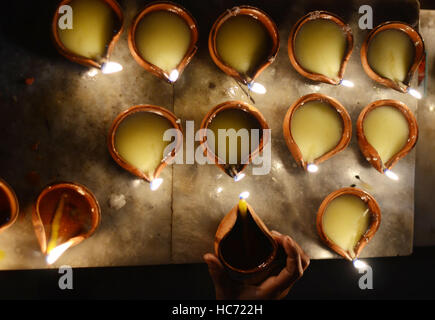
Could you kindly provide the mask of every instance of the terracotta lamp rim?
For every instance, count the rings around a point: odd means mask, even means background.
[[[234,206],[221,222],[219,226],[216,234],[215,245],[215,253],[219,258],[226,268],[241,275],[246,276],[254,275],[254,274],[268,270],[277,257],[278,253],[278,245],[271,234],[269,230],[266,226],[256,214],[252,207],[247,203],[249,214],[263,234],[267,237],[272,246],[272,250],[271,253],[264,262],[260,265],[256,267],[249,269],[242,269],[234,267],[231,265],[223,258],[220,245],[223,240],[229,235],[231,231],[235,226],[237,220],[238,210],[238,205]],[[220,233],[222,233],[224,229],[225,235],[220,238]]]
[[[375,101],[367,105],[361,112],[356,122],[357,132],[357,137],[360,150],[364,156],[372,165],[376,170],[383,174],[384,174],[385,170],[391,170],[396,163],[410,152],[415,146],[418,140],[419,131],[417,121],[413,113],[406,104],[400,101],[391,99],[384,99]],[[364,133],[364,121],[368,113],[377,108],[382,107],[388,107],[392,107],[400,111],[407,121],[409,130],[408,140],[404,147],[395,154],[384,165],[377,151],[368,141]]]
[[[177,80],[178,80],[184,70],[190,62],[198,49],[197,45],[199,37],[199,33],[196,20],[185,8],[178,4],[168,1],[159,1],[157,2],[153,2],[145,6],[135,17],[129,31],[128,38],[128,44],[130,52],[136,62],[142,67],[149,72],[168,83],[172,84]],[[148,14],[156,11],[168,11],[175,14],[185,22],[189,28],[191,36],[190,44],[183,58],[174,70],[178,70],[178,76],[175,81],[170,79],[170,73],[151,63],[142,57],[136,45],[136,30],[142,19]]]
[[[52,38],[55,46],[58,52],[66,58],[71,61],[85,66],[101,69],[105,62],[109,61],[111,55],[115,46],[124,30],[124,17],[123,12],[121,7],[116,0],[99,0],[104,2],[109,5],[114,12],[118,20],[119,25],[119,29],[113,36],[111,40],[107,46],[107,49],[104,57],[97,61],[93,59],[76,54],[72,52],[64,46],[60,38],[58,31],[58,23],[60,15],[59,8],[64,5],[67,5],[74,0],[62,0],[57,7],[53,18],[51,27],[52,33]]]
[[[424,41],[419,32],[415,30],[412,26],[404,22],[398,21],[387,21],[374,28],[366,37],[361,47],[360,56],[361,54],[361,61],[364,71],[370,78],[376,82],[400,92],[405,93],[408,91],[412,77],[425,57],[425,46]],[[410,39],[414,45],[415,50],[414,53],[414,60],[403,83],[399,84],[392,80],[384,77],[375,72],[371,67],[368,61],[368,53],[371,41],[378,33],[390,29],[399,30],[405,33]]]
[[[339,85],[343,79],[347,64],[349,61],[353,51],[354,39],[352,31],[349,25],[342,18],[335,14],[327,11],[322,10],[320,11],[313,11],[308,13],[298,20],[294,26],[292,27],[288,41],[288,54],[291,64],[298,73],[304,77],[317,82],[322,82],[334,85]],[[342,29],[347,41],[347,47],[342,61],[337,79],[334,79],[322,74],[312,72],[307,70],[298,62],[294,48],[297,35],[304,24],[308,22],[317,19],[330,20],[338,25]]]
[[[280,41],[279,40],[279,34],[277,26],[270,16],[262,10],[256,7],[247,5],[240,5],[227,10],[220,15],[215,21],[210,31],[208,41],[208,46],[210,55],[215,64],[225,73],[240,82],[246,85],[253,82],[275,59],[278,53]],[[261,63],[255,72],[251,75],[246,75],[242,74],[227,64],[221,59],[217,49],[216,40],[220,27],[229,19],[238,15],[245,15],[253,17],[263,25],[267,31],[271,39],[272,45],[268,55],[264,62]]]
[[[224,172],[233,178],[237,175],[232,175],[227,169],[225,164],[220,163],[220,159],[209,146],[207,142],[207,138],[206,129],[208,129],[208,125],[212,122],[214,117],[220,112],[231,109],[241,110],[247,112],[257,120],[261,127],[262,133],[259,145],[254,151],[249,154],[247,161],[241,161],[246,163],[241,165],[241,169],[236,174],[240,174],[252,161],[259,153],[261,153],[264,147],[269,141],[270,137],[268,131],[269,127],[264,117],[258,109],[251,105],[242,101],[236,100],[224,102],[212,108],[203,119],[200,128],[199,137],[200,135],[200,143],[206,156],[217,166]]]
[[[364,190],[352,187],[345,188],[342,188],[331,193],[323,200],[318,210],[316,218],[316,226],[318,234],[323,242],[331,249],[347,260],[352,261],[358,258],[362,250],[373,237],[379,228],[381,221],[381,211],[379,205],[373,196]],[[323,228],[323,216],[327,208],[331,201],[343,195],[351,195],[359,197],[365,202],[369,209],[371,214],[371,220],[370,225],[365,234],[361,238],[354,249],[355,254],[355,258],[352,258],[349,253],[337,245],[328,238]]]
[[[170,111],[162,107],[153,105],[146,104],[144,105],[138,105],[131,107],[117,115],[109,131],[107,143],[109,151],[112,157],[118,165],[132,174],[148,182],[150,182],[158,177],[167,164],[167,162],[174,158],[176,154],[182,146],[183,134],[183,130],[181,125],[177,116]],[[161,161],[161,163],[154,172],[152,177],[150,177],[140,170],[136,168],[121,157],[116,149],[115,142],[116,132],[119,126],[126,118],[135,113],[139,113],[140,112],[149,112],[163,117],[169,121],[174,129],[177,129],[177,142],[175,147],[171,154]]]
[[[346,109],[338,100],[326,95],[318,93],[313,93],[301,97],[290,106],[284,118],[283,127],[284,138],[288,148],[296,162],[306,171],[309,163],[303,160],[302,154],[293,137],[291,131],[291,124],[292,118],[296,110],[308,102],[319,101],[326,103],[336,110],[342,120],[343,130],[341,139],[335,147],[323,155],[314,160],[311,164],[317,165],[330,158],[347,148],[351,140],[352,134],[352,122],[349,114]]]
[[[1,232],[12,226],[16,221],[18,217],[20,208],[19,207],[19,202],[17,196],[15,192],[9,184],[4,180],[0,178],[0,192],[4,193],[4,194],[7,198],[10,209],[10,216],[9,221],[2,225],[0,225],[0,232]]]

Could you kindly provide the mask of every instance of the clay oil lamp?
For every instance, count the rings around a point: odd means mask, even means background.
[[[129,32],[128,41],[131,54],[139,65],[156,76],[170,83],[176,82],[197,51],[198,31],[197,25],[195,19],[183,8],[176,4],[165,2],[159,2],[150,4],[138,14],[134,20]]]
[[[379,227],[381,222],[381,214],[379,206],[375,199],[371,195],[364,191],[356,188],[343,188],[330,194],[324,199],[319,208],[316,222],[318,234],[324,243],[334,251],[346,259],[354,262],[359,256],[362,250],[375,234]]]
[[[318,164],[330,158],[347,147],[351,139],[352,131],[352,126],[350,116],[344,107],[336,100],[325,95],[316,93],[303,96],[290,107],[284,119],[283,126],[284,137],[288,147],[294,159],[301,167],[310,172],[318,172]]]
[[[410,26],[401,22],[388,22],[378,26],[369,33],[364,42],[361,48],[361,61],[364,69],[368,76],[375,81],[383,85],[404,93],[408,93],[421,100],[421,94],[414,89],[410,88],[410,82],[415,72],[424,58],[425,54],[424,42],[419,33]]]
[[[241,194],[239,204],[232,208],[230,212],[226,215],[220,223],[216,233],[214,245],[215,253],[218,257],[231,277],[242,282],[249,284],[260,283],[272,273],[276,266],[279,254],[278,246],[267,227],[244,198],[250,193],[245,192]]]
[[[248,86],[249,89],[258,93],[264,94],[266,90],[261,84],[253,82],[261,72],[269,66],[274,61],[279,49],[279,36],[277,27],[270,17],[265,13],[259,9],[248,6],[239,6],[226,11],[216,20],[210,32],[208,45],[211,57],[215,63],[221,70],[241,83]]]
[[[357,121],[357,134],[359,146],[362,153],[365,157],[379,172],[384,173],[390,178],[397,181],[399,177],[390,170],[398,161],[409,153],[416,144],[418,137],[418,125],[415,117],[409,108],[402,102],[395,100],[378,100],[365,107],[360,114]]]
[[[19,205],[17,197],[13,190],[4,180],[0,179],[0,232],[4,231],[12,225],[17,219],[19,212]]]
[[[269,128],[262,114],[254,107],[246,103],[239,101],[229,101],[218,105],[211,109],[202,121],[200,133],[200,142],[208,159],[236,181],[240,180],[246,175],[242,172],[251,161],[256,156],[262,151],[264,146],[269,142]],[[223,130],[227,130],[228,136],[223,138],[226,149],[219,149],[219,140]],[[236,136],[236,134],[241,132],[245,134],[239,140]],[[234,132],[234,139],[231,138],[231,132]],[[232,139],[235,143],[230,143]]]
[[[87,66],[99,69],[104,73],[114,73],[122,70],[122,66],[115,62],[110,61],[111,54],[123,30],[123,15],[122,10],[118,3],[114,0],[62,0],[57,8],[52,23],[52,33],[57,50],[68,59],[74,62]]]
[[[91,236],[97,228],[100,222],[100,218],[101,214],[99,205],[94,195],[84,186],[73,183],[60,183],[51,185],[44,189],[37,198],[32,215],[32,220],[36,235],[42,252],[46,257],[47,263],[51,265],[68,249],[80,243]]]
[[[353,82],[343,79],[346,67],[351,55],[353,48],[353,35],[350,26],[344,22],[341,18],[331,13],[324,11],[315,11],[309,13],[300,19],[293,27],[291,31],[288,43],[288,52],[291,64],[299,74],[311,80],[336,85],[341,85],[353,87]]]
[[[130,108],[118,115],[113,123],[109,133],[108,142],[109,151],[114,160],[123,168],[136,176],[149,182],[152,190],[157,190],[163,181],[159,176],[169,161],[173,159],[182,145],[182,141],[183,137],[182,128],[177,117],[171,112],[161,107],[149,105],[139,105]],[[173,148],[166,153],[166,149],[170,147],[171,142],[164,140],[164,135],[166,131],[172,129],[176,130],[176,137]]]

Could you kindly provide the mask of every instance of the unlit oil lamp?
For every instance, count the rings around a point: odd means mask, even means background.
[[[110,56],[123,30],[123,15],[122,10],[118,3],[114,0],[63,0],[58,6],[54,15],[52,26],[52,32],[56,48],[61,54],[71,61],[87,66],[99,69],[104,73],[113,73],[122,70],[122,66],[116,62],[110,61]],[[93,68],[90,72],[94,75],[97,74]]]
[[[346,259],[352,261],[356,261],[363,249],[375,234],[379,227],[381,222],[381,212],[378,204],[374,198],[365,191],[355,188],[342,188],[330,194],[324,199],[319,208],[316,222],[318,234],[324,243],[334,251]]]
[[[189,12],[180,6],[172,3],[164,2],[157,2],[149,5],[138,14],[133,23],[130,29],[128,40],[130,51],[136,62],[148,71],[160,78],[170,83],[176,82],[197,51],[198,31],[196,22]]]
[[[0,179],[0,232],[1,232],[12,226],[17,219],[19,212],[19,205],[17,197],[13,190],[4,180]]]
[[[300,19],[293,27],[291,31],[288,43],[288,52],[291,64],[299,74],[311,80],[323,82],[335,85],[354,86],[351,81],[343,79],[346,67],[351,55],[353,48],[353,36],[350,26],[337,16],[331,13],[324,11],[315,11],[309,13]]]
[[[32,220],[35,232],[42,252],[46,257],[46,261],[50,265],[57,261],[66,250],[80,243],[91,236],[97,228],[100,222],[101,213],[98,202],[92,192],[84,186],[74,183],[60,183],[51,185],[44,189],[37,198],[32,215]]]
[[[277,242],[274,240],[269,230],[245,199],[250,193],[245,192],[240,195],[240,201],[221,221],[216,233],[214,246],[215,252],[223,264],[225,268],[233,278],[242,282],[250,284],[259,283],[272,273],[277,266],[279,265],[277,261],[279,251]]]
[[[176,153],[182,145],[183,133],[177,117],[171,112],[161,107],[149,105],[140,105],[132,107],[118,115],[111,127],[108,139],[108,145],[109,151],[114,160],[123,168],[138,177],[150,182],[150,186],[152,190],[156,190],[162,182],[162,179],[158,177],[169,161],[175,157]],[[164,141],[164,135],[166,131],[171,129],[176,129],[176,135],[175,145],[168,153],[164,154],[171,141]]]
[[[419,33],[410,26],[401,22],[387,22],[378,26],[369,33],[364,42],[361,48],[361,61],[364,69],[368,76],[375,81],[383,85],[404,93],[408,93],[419,99],[423,96],[417,91],[409,86],[413,75],[423,60],[425,55],[425,49],[423,40]]]
[[[398,180],[398,176],[391,171],[392,167],[402,158],[408,154],[416,144],[418,137],[418,125],[415,117],[409,108],[402,102],[395,100],[378,100],[365,107],[360,114],[357,121],[357,134],[359,146],[362,153],[365,157],[379,172],[384,173],[390,178],[394,180]]]
[[[239,101],[229,101],[218,105],[208,112],[201,123],[200,138],[201,144],[208,158],[228,175],[237,181],[241,180],[244,176],[242,172],[251,161],[257,155],[262,151],[264,146],[269,142],[269,128],[262,114],[254,107],[246,103]],[[236,132],[245,129],[247,134],[247,140],[241,139],[237,139],[236,145],[231,145],[228,137],[225,140],[225,150],[219,150],[219,130],[230,130],[232,129]],[[258,139],[253,139],[253,134],[258,134]],[[213,139],[210,135],[213,134]]]
[[[316,93],[304,96],[297,100],[289,109],[284,119],[283,126],[284,137],[288,147],[294,159],[301,167],[310,172],[314,172],[318,171],[318,164],[328,159],[346,148],[350,141],[352,133],[352,126],[350,116],[344,107],[336,100],[325,95]]]
[[[254,81],[264,69],[268,67],[274,60],[279,50],[279,37],[278,30],[275,24],[269,16],[258,8],[247,6],[239,6],[226,11],[216,20],[210,32],[208,45],[211,57],[215,63],[221,70],[241,83],[248,86],[248,90],[263,94],[267,91],[264,86]]]

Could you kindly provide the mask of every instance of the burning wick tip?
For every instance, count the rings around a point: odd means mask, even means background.
[[[358,259],[354,259],[353,262],[354,267],[357,269],[362,269],[366,267],[367,265],[366,263]]]
[[[265,94],[267,91],[265,87],[261,84],[256,82],[252,82],[248,84],[249,91],[250,90],[254,92],[260,94]]]
[[[385,169],[384,172],[387,177],[395,181],[398,181],[399,179],[398,175],[396,174],[392,171],[388,169]]]
[[[354,87],[354,83],[352,81],[348,80],[342,79],[339,84],[344,86],[347,87],[352,88]]]
[[[152,191],[156,191],[161,185],[163,183],[163,179],[161,178],[156,178],[158,179],[153,179],[150,183],[150,188]]]
[[[234,176],[234,181],[237,182],[241,180],[245,177],[245,174],[243,173],[239,173],[241,174],[236,174],[238,175]]]
[[[315,173],[318,172],[319,168],[317,165],[313,164],[308,164],[307,167],[307,171],[311,173]]]
[[[418,91],[412,88],[408,88],[407,91],[409,94],[417,99],[422,99],[422,94]]]
[[[122,71],[123,70],[123,66],[120,64],[116,62],[107,62],[102,64],[101,70],[103,74],[110,74]]]
[[[172,83],[176,82],[178,80],[179,76],[179,71],[175,69],[173,70],[172,70],[169,76],[169,81]]]
[[[247,199],[250,195],[251,194],[247,191],[244,192],[243,192],[239,195],[239,199]]]

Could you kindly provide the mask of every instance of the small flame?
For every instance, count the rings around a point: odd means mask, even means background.
[[[387,169],[385,170],[384,171],[385,175],[389,178],[395,181],[398,181],[399,179],[398,175],[396,174],[392,171],[388,169]]]
[[[72,243],[72,242],[69,241],[58,246],[49,251],[47,256],[46,259],[47,264],[51,265],[51,264],[55,263],[66,250],[71,247]]]
[[[107,62],[102,65],[101,70],[103,74],[110,74],[122,71],[123,70],[123,66],[120,64],[116,62]]]
[[[248,84],[248,88],[252,91],[259,94],[265,94],[267,91],[265,87],[261,84],[256,82],[252,82]]]
[[[355,86],[353,82],[352,81],[343,79],[343,80],[340,81],[340,84],[346,87],[353,88]]]
[[[353,264],[356,269],[363,269],[368,266],[367,265],[366,263],[358,259],[354,259],[356,260],[353,260]]]
[[[240,200],[241,199],[247,199],[250,195],[249,191],[245,191],[243,192],[239,195]]]
[[[169,81],[173,83],[177,81],[179,77],[179,71],[175,69],[173,70],[172,70],[169,76]]]
[[[216,191],[217,193],[221,193],[223,190],[223,188],[222,187],[218,187]]]
[[[150,188],[152,191],[156,191],[161,185],[163,183],[163,179],[162,178],[159,178],[152,180],[150,184]]]
[[[243,173],[241,173],[239,174],[234,177],[234,181],[237,182],[241,180],[245,177],[245,174]]]
[[[94,68],[93,68],[91,69],[87,72],[87,75],[90,77],[95,77],[98,73],[98,69]]]
[[[319,169],[319,167],[317,165],[313,164],[308,164],[307,167],[307,171],[311,173],[316,173]]]
[[[422,94],[418,91],[414,89],[410,88],[408,88],[407,92],[411,95],[417,99],[420,99],[418,100],[422,99]]]

